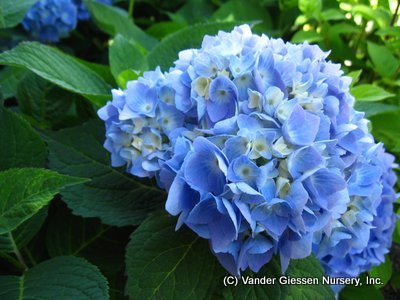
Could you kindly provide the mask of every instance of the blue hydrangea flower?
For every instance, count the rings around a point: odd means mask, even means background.
[[[77,9],[71,0],[38,0],[29,10],[23,19],[22,24],[25,30],[31,33],[33,37],[43,42],[57,42],[60,38],[68,36],[69,32],[75,29],[77,22]]]
[[[89,20],[90,18],[90,14],[82,0],[72,0],[75,5],[76,5],[77,9],[77,14],[78,20]],[[110,5],[112,4],[112,0],[97,0],[95,1],[101,3],[105,4]]]
[[[382,262],[390,246],[396,217],[393,212],[393,203],[397,197],[393,188],[397,178],[393,171],[393,157],[385,152],[382,144],[376,144],[368,129],[368,123],[363,113],[353,110],[354,98],[349,92],[350,77],[343,76],[340,66],[327,60],[328,55],[317,46],[306,43],[297,45],[252,34],[249,26],[243,25],[235,28],[231,33],[219,32],[217,36],[205,36],[200,49],[183,50],[174,66],[166,74],[157,69],[130,83],[125,91],[113,91],[113,100],[98,111],[106,126],[106,147],[111,153],[112,164],[117,167],[125,164],[132,175],[155,178],[160,186],[168,191],[166,209],[170,214],[178,216],[177,229],[184,224],[201,237],[210,240],[211,251],[228,271],[237,275],[249,268],[257,273],[275,254],[280,256],[283,273],[292,259],[302,259],[314,253],[321,261],[327,273],[333,276],[355,276]]]

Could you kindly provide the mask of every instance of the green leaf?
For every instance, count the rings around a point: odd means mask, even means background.
[[[73,102],[76,95],[66,91],[56,86],[44,79],[29,71],[27,72],[18,85],[17,90],[17,96],[19,107],[22,113],[26,114],[45,126],[60,123],[63,119]]]
[[[82,59],[75,57],[73,57],[77,60],[82,64],[84,65],[93,71],[99,76],[107,83],[112,86],[116,85],[115,84],[115,80],[112,74],[109,66],[107,65],[100,64],[86,61]]]
[[[127,247],[126,264],[128,280],[126,289],[131,299],[211,299],[209,291],[222,281],[222,277],[216,279],[216,271],[219,275],[222,269],[211,253],[207,241],[195,235],[185,228],[175,232],[176,219],[163,213],[152,215],[147,219],[135,230]]]
[[[381,46],[371,42],[367,42],[367,47],[368,53],[375,68],[379,75],[383,77],[393,77],[399,68],[400,64],[399,59],[396,58],[391,51],[384,46]]]
[[[268,285],[244,285],[240,280],[237,286],[233,286],[227,287],[223,289],[218,293],[222,293],[224,300],[232,300],[236,299],[241,300],[264,299],[268,300],[281,299],[285,299],[285,287],[277,283]],[[243,278],[247,278],[262,277],[275,279],[275,283],[276,282],[281,273],[281,269],[279,261],[275,256],[270,262],[257,273],[251,271],[247,271],[242,274]]]
[[[345,22],[340,22],[342,23],[335,24],[331,26],[330,26],[329,30],[331,30],[331,34],[335,35],[335,34],[339,35],[340,34],[354,34],[359,33],[360,29],[356,26]]]
[[[360,77],[363,70],[360,69],[360,70],[353,71],[348,73],[347,76],[351,77],[352,79],[352,83],[351,81],[350,87],[352,87],[356,84],[358,83]]]
[[[291,260],[290,264],[285,274],[282,275],[278,256],[276,256],[257,273],[246,271],[241,278],[259,278],[263,277],[268,278],[275,279],[275,283],[266,285],[254,284],[256,285],[246,285],[240,280],[237,286],[231,286],[223,290],[224,298],[228,300],[240,300],[244,299],[248,300],[255,299],[271,299],[269,300],[280,299],[294,300],[301,299],[335,299],[334,294],[329,285],[322,285],[322,277],[325,273],[319,261],[313,256],[304,259],[296,260]],[[280,284],[279,281],[280,276],[295,278],[317,278],[318,284],[301,285],[291,284]]]
[[[230,0],[222,5],[219,9],[215,11],[213,15],[211,16],[211,20],[222,22],[247,21],[253,21],[258,20],[262,22],[262,23],[255,26],[255,30],[257,28],[262,32],[266,33],[266,31],[272,30],[272,21],[270,16],[266,10],[260,5],[259,1],[252,1]]]
[[[366,113],[366,117],[370,118],[369,117],[389,112],[393,112],[400,111],[400,107],[395,105],[387,104],[383,103],[365,102],[356,102],[355,105],[355,109],[362,111]]]
[[[182,29],[186,26],[184,23],[175,22],[171,21],[166,21],[164,22],[159,22],[154,24],[147,29],[146,32],[150,35],[160,40],[173,33]]]
[[[94,20],[102,30],[111,35],[115,35],[120,34],[128,40],[132,42],[139,48],[143,48],[147,50],[151,50],[153,48],[157,45],[158,41],[154,38],[150,36],[134,24],[132,20],[127,13],[127,12],[117,7],[107,5],[100,3],[92,1],[87,2],[87,6]]]
[[[321,12],[322,8],[322,1],[320,0],[315,0],[311,1],[307,0],[299,0],[298,3],[299,10],[303,13],[308,16],[316,16]]]
[[[7,67],[0,71],[0,85],[2,89],[3,94],[3,98],[6,99],[11,98],[16,96],[17,88],[17,86],[22,77],[24,76],[27,71],[24,69],[12,67]]]
[[[24,222],[11,232],[6,234],[0,235],[0,251],[3,251],[9,253],[15,252],[15,246],[19,249],[21,249],[27,245],[31,241],[41,228],[47,217],[48,208],[46,205],[30,218]]]
[[[312,43],[318,42],[323,40],[323,36],[315,31],[297,31],[293,36],[291,40],[294,43],[301,43],[305,41],[309,41],[307,42]]]
[[[147,61],[145,57],[139,49],[137,49],[135,45],[130,42],[121,35],[117,35],[113,41],[110,47],[109,52],[109,58],[112,74],[117,81],[120,73],[125,70],[130,69],[145,71],[147,68]]]
[[[17,0],[19,1],[11,0],[0,0],[0,29],[8,28],[13,27],[20,23],[23,18],[30,7],[34,5],[38,0]]]
[[[62,52],[55,48],[34,42],[22,42],[14,49],[0,53],[0,64],[11,65],[11,66],[24,67],[55,84],[69,91],[81,94],[90,100],[95,104],[101,106],[110,98],[110,89],[103,79],[90,69],[79,62],[74,58]]]
[[[142,223],[133,233],[127,248],[126,263],[128,279],[127,286],[127,291],[131,298],[136,299],[193,299],[272,299],[334,299],[333,293],[328,285],[262,285],[249,285],[239,284],[235,287],[224,288],[222,284],[224,276],[229,275],[220,265],[216,258],[212,255],[207,241],[199,237],[186,228],[182,228],[175,232],[176,219],[163,213],[159,213],[151,216]],[[286,274],[292,277],[322,277],[324,272],[318,260],[313,257],[301,260],[292,260]],[[275,257],[257,275],[249,271],[242,276],[278,278],[281,274],[279,260]]]
[[[332,9],[326,9],[321,12],[321,16],[324,21],[332,21],[343,20],[345,19],[345,15],[343,13],[340,9],[336,9],[330,8]]]
[[[49,146],[50,156],[49,154],[50,168],[65,174],[93,179],[84,184],[64,189],[61,194],[63,199],[75,214],[85,217],[99,217],[103,223],[116,226],[137,225],[152,211],[161,207],[164,203],[165,193],[157,188],[146,184],[130,175],[111,167],[111,163],[108,152],[102,147],[105,139],[103,124],[96,119],[81,126],[67,129],[52,133],[46,133],[46,139]]]
[[[324,286],[322,283],[322,277],[326,274],[320,263],[318,259],[313,256],[310,256],[304,259],[291,260],[288,270],[285,274],[289,277],[296,278],[319,278],[319,285],[285,285],[284,288],[285,299],[334,299],[334,294],[330,286],[325,284]]]
[[[381,285],[375,285],[376,288],[380,288],[384,286],[388,283],[392,276],[392,264],[389,256],[387,254],[385,257],[385,262],[380,264],[380,265],[375,266],[370,270],[368,272],[371,277],[380,278],[380,279],[382,283]]]
[[[350,93],[355,97],[356,101],[365,101],[367,102],[380,101],[393,96],[395,95],[391,93],[386,91],[382,88],[378,86],[369,84],[361,84],[351,88]]]
[[[379,141],[384,142],[386,149],[390,150],[398,146],[400,138],[400,113],[397,109],[397,111],[393,111],[385,113],[370,117],[372,125],[372,133],[375,138]]]
[[[348,285],[340,292],[339,297],[340,300],[352,300],[356,299],[371,300],[384,300],[384,297],[382,293],[372,285],[367,285],[365,280],[365,276],[363,275],[364,276],[360,276],[362,285],[360,286]]]
[[[24,168],[22,169],[11,169],[0,173],[0,234],[6,233],[13,230],[40,210],[44,206],[64,187],[83,182],[86,180],[79,178],[66,176],[44,169]]]
[[[0,153],[1,151],[0,160],[0,171],[11,168],[22,167],[44,167],[46,163],[47,153],[45,145],[42,141],[39,136],[32,128],[26,120],[4,108],[0,108]]]
[[[90,300],[104,300],[109,299],[107,281],[100,272],[97,267],[80,258],[64,256],[66,257],[58,257],[41,263],[28,271],[21,277],[15,276],[0,276],[0,299],[33,299],[52,300],[56,299],[65,300],[69,299]]]
[[[389,28],[384,28],[379,30],[375,32],[375,34],[381,36],[381,37],[390,36],[397,38],[400,38],[400,27],[387,27]]]
[[[130,69],[122,71],[119,75],[118,74],[117,81],[118,85],[123,89],[126,89],[127,84],[129,81],[136,80],[142,75],[142,72],[138,71],[135,71],[131,69]]]
[[[360,4],[361,5],[356,5],[352,6],[352,14],[355,15],[360,15],[366,20],[371,20],[375,22],[379,27],[380,28],[385,28],[389,26],[390,25],[391,17],[390,13],[386,10],[380,9],[381,8],[374,9],[371,7],[366,5]]]
[[[199,24],[187,27],[168,36],[161,42],[149,53],[148,58],[149,68],[153,69],[158,66],[160,66],[162,70],[166,70],[173,66],[173,62],[178,59],[178,52],[185,49],[194,48],[199,48],[205,35],[211,35],[215,34],[220,30],[230,31],[238,23],[230,22],[226,22],[222,23],[213,23]]]
[[[177,11],[173,13],[166,13],[171,20],[175,22],[186,24],[194,24],[202,22],[210,18],[215,9],[211,1],[197,0],[186,0],[181,8]]]
[[[53,213],[48,219],[48,224],[46,238],[47,249],[51,257],[67,255],[78,256],[85,258],[96,265],[103,271],[106,276],[109,273],[115,273],[122,270],[124,266],[124,258],[125,249],[130,234],[132,230],[131,228],[118,228],[102,224],[98,218],[83,218],[78,216],[72,215],[64,203],[60,202],[55,208]]]

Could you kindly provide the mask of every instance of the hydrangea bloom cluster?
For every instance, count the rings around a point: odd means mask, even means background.
[[[85,5],[82,2],[82,0],[39,0],[29,9],[22,22],[24,29],[32,34],[32,36],[42,42],[57,42],[61,38],[68,36],[69,33],[76,28],[78,20],[86,20],[90,17]],[[98,0],[98,2],[109,4],[111,4],[112,0]]]
[[[343,75],[339,65],[326,60],[328,55],[317,46],[306,43],[297,45],[253,34],[246,24],[229,33],[221,32],[216,36],[206,36],[200,49],[191,49],[180,52],[174,67],[164,74],[159,69],[144,73],[143,77],[128,83],[126,90],[113,90],[113,100],[99,110],[99,115],[106,125],[106,138],[105,147],[111,154],[113,167],[127,165],[128,172],[138,177],[155,177],[160,187],[169,191],[165,209],[172,215],[179,215],[177,229],[184,223],[201,237],[209,240],[212,252],[229,272],[237,275],[248,268],[256,272],[276,254],[280,255],[282,271],[285,271],[291,259],[305,258],[313,252],[320,259],[328,274],[334,276],[354,276],[383,261],[390,244],[395,221],[392,204],[397,198],[393,188],[396,178],[393,169],[393,157],[385,152],[382,144],[376,144],[369,132],[364,114],[353,109],[354,98],[349,93],[350,78]]]
[[[22,22],[24,29],[30,32],[32,36],[43,42],[54,42],[59,41],[60,37],[64,37],[77,26],[77,8],[72,2],[72,0],[39,0],[29,9]]]

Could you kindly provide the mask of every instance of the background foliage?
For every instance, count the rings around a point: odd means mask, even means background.
[[[114,1],[113,7],[86,0],[93,21],[82,22],[70,36],[56,45],[44,45],[32,40],[19,24],[34,0],[2,0],[0,4],[0,64],[4,66],[0,73],[0,299],[56,299],[63,290],[64,299],[151,299],[213,298],[232,299],[297,299],[334,298],[328,286],[252,286],[222,287],[222,277],[227,275],[210,253],[207,243],[186,230],[174,231],[175,220],[162,212],[166,195],[156,187],[153,182],[139,180],[119,169],[111,168],[108,153],[103,149],[104,133],[103,125],[97,119],[95,111],[109,99],[111,88],[124,88],[127,81],[137,78],[143,71],[160,66],[164,71],[173,64],[179,50],[199,46],[204,34],[215,34],[219,30],[230,30],[237,24],[252,23],[254,31],[289,41],[317,43],[325,50],[331,50],[330,59],[341,63],[345,72],[354,79],[352,92],[356,99],[356,108],[366,113],[376,139],[385,143],[387,150],[400,157],[400,49],[399,2],[384,0],[313,0],[247,0],[171,0]],[[340,299],[394,299],[400,291],[400,222],[394,234],[394,246],[385,263],[371,270],[369,275],[382,278],[384,285],[378,286],[347,287],[341,292]],[[313,257],[291,263],[288,272],[290,276],[323,276],[323,269]],[[279,277],[279,263],[275,258],[258,276]]]

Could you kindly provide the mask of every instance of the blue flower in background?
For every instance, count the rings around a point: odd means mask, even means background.
[[[71,31],[76,28],[78,20],[88,20],[90,15],[82,0],[39,0],[29,9],[22,22],[23,27],[26,31],[30,32],[33,37],[44,43],[51,42],[58,42],[60,38],[67,37]],[[108,5],[112,5],[112,0],[97,0],[97,1]]]
[[[126,164],[129,173],[143,177],[155,177],[159,186],[169,191],[165,209],[171,214],[179,216],[177,228],[185,224],[201,237],[210,240],[211,250],[228,272],[238,275],[248,268],[257,272],[276,254],[280,256],[282,272],[286,271],[291,259],[305,258],[314,252],[330,276],[354,277],[382,262],[390,246],[396,217],[393,212],[393,203],[397,197],[393,189],[396,179],[392,155],[386,153],[382,144],[376,144],[368,129],[368,123],[363,114],[353,109],[354,99],[349,92],[350,79],[343,75],[339,65],[326,60],[327,54],[317,46],[306,43],[297,45],[252,34],[249,26],[243,24],[229,33],[219,32],[217,36],[206,36],[200,49],[185,50],[179,53],[179,58],[168,72],[164,73],[157,69],[130,83],[124,91],[114,91],[112,100],[99,110],[99,116],[106,122],[106,147],[111,153],[112,164],[116,166]]]
[[[89,20],[90,18],[90,14],[82,0],[72,0],[75,5],[76,5],[77,9],[77,14],[78,20]],[[95,1],[101,3],[105,4],[110,5],[112,4],[112,0],[97,0]]]
[[[68,36],[69,32],[75,29],[77,22],[77,9],[71,0],[40,0],[31,7],[25,16],[22,22],[24,29],[30,32],[32,36],[43,42],[57,42],[60,38]]]

